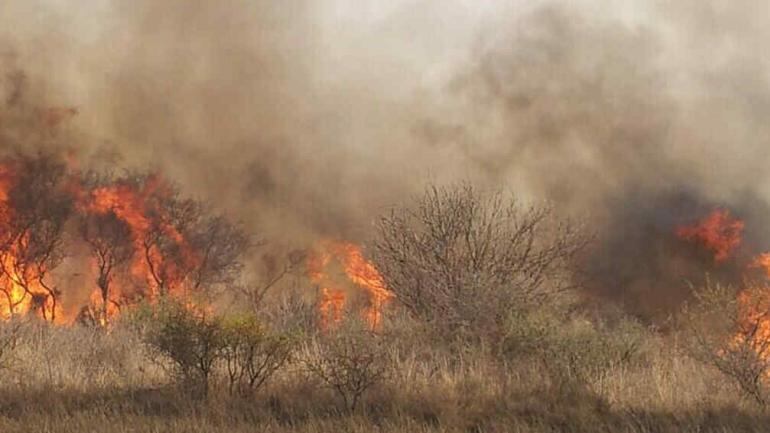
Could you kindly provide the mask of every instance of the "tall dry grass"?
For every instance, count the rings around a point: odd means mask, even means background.
[[[120,326],[108,332],[79,326],[53,327],[31,321],[20,326],[17,341],[0,372],[0,432],[243,432],[264,431],[287,432],[372,431],[395,432],[555,432],[765,431],[770,419],[717,371],[686,356],[675,337],[647,332],[637,357],[631,362],[615,365],[579,379],[553,373],[536,358],[503,363],[483,350],[456,351],[430,346],[417,335],[403,336],[392,347],[393,370],[386,380],[367,390],[355,411],[343,406],[333,391],[304,370],[302,363],[308,357],[319,356],[315,337],[309,335],[298,356],[253,396],[229,395],[223,370],[217,370],[208,398],[193,398],[174,385],[162,367],[150,361],[135,333]]]

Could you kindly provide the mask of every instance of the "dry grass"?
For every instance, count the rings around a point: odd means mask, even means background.
[[[585,383],[564,385],[535,362],[522,361],[505,367],[476,351],[455,355],[405,344],[393,348],[397,366],[390,380],[367,393],[356,411],[347,411],[332,392],[304,374],[298,361],[286,367],[253,397],[230,397],[223,375],[217,377],[208,399],[192,399],[170,383],[161,368],[147,361],[134,334],[119,328],[108,333],[81,327],[53,328],[38,324],[25,324],[8,366],[0,374],[3,391],[0,395],[0,432],[246,432],[261,431],[288,432],[371,431],[394,432],[571,432],[764,431],[770,418],[742,397],[721,374],[681,354],[672,338],[650,335],[643,354],[637,362],[610,368]]]

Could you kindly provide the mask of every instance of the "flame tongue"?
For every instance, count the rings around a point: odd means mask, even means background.
[[[765,282],[758,285],[750,284],[742,289],[737,295],[738,314],[735,333],[729,344],[734,348],[747,347],[763,360],[770,358],[770,286]],[[698,244],[713,254],[714,262],[718,265],[730,258],[742,242],[742,233],[745,226],[743,221],[733,218],[727,210],[717,209],[693,226],[680,227],[675,231],[678,237]],[[757,268],[762,270],[767,278],[770,279],[770,253],[766,252],[758,255],[748,263],[748,269]]]
[[[677,236],[682,239],[698,243],[713,254],[715,263],[719,263],[728,259],[740,244],[742,240],[742,234],[744,227],[744,222],[740,220],[733,218],[727,210],[722,209],[718,209],[694,225],[679,227],[676,231]]]
[[[88,308],[93,319],[105,324],[108,318],[118,313],[118,308],[140,297],[155,299],[161,290],[183,294],[188,293],[188,280],[200,263],[199,256],[172,217],[178,206],[181,212],[188,212],[187,202],[175,201],[174,192],[157,176],[150,176],[104,181],[90,187],[85,186],[80,172],[71,169],[58,184],[51,186],[73,203],[77,217],[110,217],[123,226],[127,234],[123,236],[132,251],[124,273],[99,273],[99,258],[91,257],[92,274],[97,283],[90,296]],[[62,314],[58,290],[47,282],[51,276],[45,260],[30,260],[38,251],[37,234],[45,234],[45,223],[38,228],[25,229],[30,225],[24,222],[31,216],[16,207],[16,197],[26,197],[24,175],[34,169],[27,168],[22,160],[6,159],[0,162],[0,318],[36,312],[46,320],[62,323],[74,319],[74,315],[67,318]],[[107,246],[100,252],[102,261],[114,265]],[[105,246],[115,239],[99,239]],[[189,219],[199,214],[190,213]]]
[[[320,287],[319,306],[322,327],[327,328],[341,321],[343,312],[347,301],[346,292],[344,288],[346,282],[341,282],[328,271],[333,262],[341,266],[347,281],[357,287],[364,290],[368,298],[368,304],[363,313],[364,318],[369,326],[373,329],[377,328],[381,322],[383,309],[393,297],[393,293],[388,290],[380,273],[372,263],[365,259],[360,247],[352,243],[337,241],[326,241],[319,243],[316,252],[308,262],[308,275],[311,280]]]
[[[171,295],[184,295],[188,293],[181,268],[192,269],[196,267],[199,261],[197,255],[192,249],[183,235],[171,222],[167,210],[160,204],[166,197],[167,193],[162,181],[155,175],[138,182],[121,181],[107,185],[94,188],[85,194],[79,194],[79,208],[84,214],[105,215],[111,214],[128,226],[134,250],[129,270],[132,277],[142,287],[148,288],[148,292],[141,295],[152,300],[157,298],[164,288]],[[92,304],[105,312],[108,318],[117,314],[121,298],[125,297],[125,290],[120,281],[111,281],[110,290],[111,296],[106,300],[97,287],[92,295]],[[169,239],[181,253],[172,259],[164,256],[154,238],[162,235]]]

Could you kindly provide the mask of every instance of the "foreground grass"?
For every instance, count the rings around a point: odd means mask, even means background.
[[[670,412],[635,409],[613,409],[587,396],[550,400],[545,395],[521,396],[519,401],[509,401],[475,407],[454,406],[452,402],[443,401],[440,408],[423,401],[400,400],[401,407],[373,403],[352,414],[331,409],[302,413],[290,407],[293,402],[274,398],[243,401],[183,403],[173,396],[157,390],[119,394],[31,393],[27,395],[7,394],[3,400],[0,428],[4,432],[245,432],[261,431],[292,432],[368,431],[401,432],[630,432],[695,431],[707,432],[765,431],[770,420],[767,416],[735,408],[682,410]]]
[[[29,325],[1,374],[0,423],[1,432],[174,432],[341,432],[648,432],[681,431],[717,432],[766,431],[770,417],[741,397],[724,377],[680,354],[672,342],[656,336],[642,362],[610,369],[588,381],[580,382],[547,374],[537,362],[501,367],[477,354],[426,356],[424,350],[400,353],[394,376],[369,392],[355,411],[344,410],[333,393],[303,374],[298,365],[290,365],[254,395],[245,397],[229,396],[221,378],[216,378],[208,398],[194,398],[170,382],[161,366],[148,362],[134,336],[124,330],[107,333],[79,327],[57,328]]]

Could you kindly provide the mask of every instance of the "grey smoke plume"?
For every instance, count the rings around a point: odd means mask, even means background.
[[[57,0],[12,0],[0,3],[0,34],[5,110],[0,117],[4,143],[66,143],[91,164],[155,168],[276,240],[324,236],[365,239],[373,216],[430,182],[469,178],[494,188],[512,189],[529,199],[550,199],[567,212],[585,216],[601,238],[590,267],[598,276],[595,292],[633,304],[642,298],[661,300],[638,310],[654,310],[682,299],[683,275],[691,275],[703,261],[675,251],[684,247],[669,238],[672,229],[721,204],[747,220],[747,236],[759,249],[769,237],[762,224],[768,196],[767,180],[770,97],[766,49],[768,5],[753,1],[614,2],[598,0],[568,1],[474,1],[468,0],[363,2],[351,0],[307,1],[82,1],[77,6]],[[78,113],[57,137],[28,136],[30,127],[11,126],[10,118],[34,124],[33,116],[7,114],[22,101],[18,88],[23,88],[27,113],[43,107],[77,107]]]

